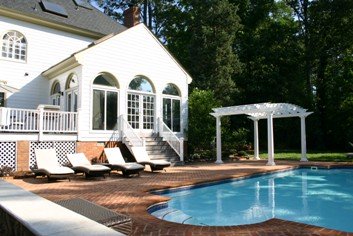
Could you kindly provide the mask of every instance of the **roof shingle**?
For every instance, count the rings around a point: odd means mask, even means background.
[[[112,33],[119,33],[125,30],[127,28],[113,20],[97,9],[92,6],[93,10],[82,7],[76,5],[73,0],[49,0],[49,2],[55,3],[65,8],[68,14],[68,18],[44,11],[41,4],[41,0],[0,0],[0,8],[22,14],[32,17],[59,24],[62,24],[73,27],[104,35]]]

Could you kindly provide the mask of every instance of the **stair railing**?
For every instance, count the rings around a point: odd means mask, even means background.
[[[130,146],[130,145],[134,147],[139,147],[144,146],[144,140],[139,137],[134,130],[130,124],[125,119],[123,115],[121,115],[120,118],[121,129],[122,135],[122,139],[125,144],[128,144],[128,149]]]
[[[158,118],[159,128],[159,134],[163,139],[163,140],[167,142],[178,155],[180,157],[180,161],[183,161],[184,159],[184,139],[182,138],[178,138],[163,121],[161,118]]]

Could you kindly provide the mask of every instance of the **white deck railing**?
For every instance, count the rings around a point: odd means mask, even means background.
[[[40,109],[35,110],[31,109],[5,108],[0,108],[0,131],[15,132],[21,132],[46,133],[50,132],[61,133],[77,133],[77,123],[78,113],[76,112],[51,111]]]
[[[124,143],[126,143],[131,144],[126,146],[130,147],[130,145],[134,147],[144,146],[144,142],[143,139],[140,138],[138,134],[136,134],[134,130],[130,124],[124,119],[123,115],[120,116],[120,121],[121,127],[120,127],[122,134],[122,139]]]
[[[180,157],[180,161],[183,161],[184,159],[184,139],[182,138],[178,138],[163,121],[161,118],[158,118],[159,126],[159,131],[160,135],[163,139],[163,140],[167,142],[179,156]]]

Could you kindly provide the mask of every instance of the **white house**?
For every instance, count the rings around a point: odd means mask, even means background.
[[[59,158],[62,163],[66,162],[66,153],[83,152],[90,158],[101,157],[103,148],[108,145],[119,146],[128,150],[131,146],[144,145],[153,158],[168,159],[175,162],[183,160],[183,142],[187,124],[188,85],[192,79],[187,73],[145,25],[137,22],[139,11],[134,7],[128,9],[125,15],[125,27],[112,20],[83,0],[0,0],[0,32],[1,36],[0,77],[0,166],[9,166],[19,170],[25,170],[35,165],[34,148],[54,147],[59,154]]]

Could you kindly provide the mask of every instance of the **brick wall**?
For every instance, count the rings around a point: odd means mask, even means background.
[[[18,141],[17,144],[17,170],[20,171],[24,171],[29,170],[29,146],[30,142],[28,141]]]

